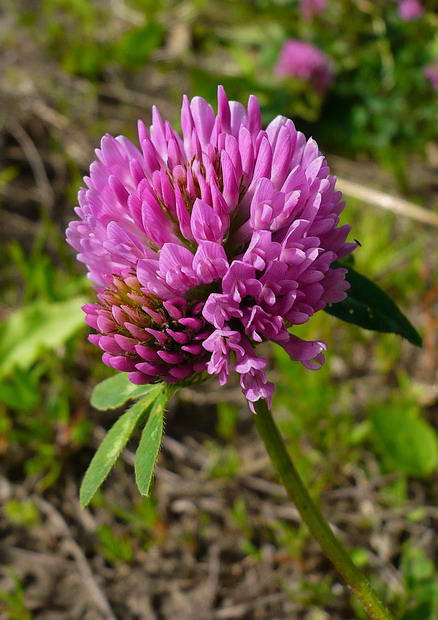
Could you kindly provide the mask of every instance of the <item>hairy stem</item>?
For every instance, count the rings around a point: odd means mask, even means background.
[[[264,442],[272,463],[284,486],[314,538],[318,541],[323,551],[339,572],[354,594],[362,603],[370,618],[374,620],[392,620],[392,616],[374,592],[368,580],[353,563],[347,552],[333,533],[328,524],[314,503],[304,485],[288,453],[265,400],[260,400],[255,403],[256,414],[255,421],[258,432]]]

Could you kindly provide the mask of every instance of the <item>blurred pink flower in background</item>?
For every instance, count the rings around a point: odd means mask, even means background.
[[[325,10],[327,5],[327,0],[300,0],[300,6],[301,14],[307,19],[311,19]]]
[[[427,77],[431,84],[433,89],[437,91],[438,89],[438,62],[435,62],[428,66],[423,69],[423,74]]]
[[[424,8],[419,0],[400,0],[398,10],[400,18],[405,21],[410,21],[415,19],[421,16],[424,12]]]
[[[324,94],[332,83],[332,73],[329,58],[317,47],[309,43],[302,41],[293,39],[289,39],[283,45],[276,68],[277,75],[284,77],[294,77],[309,82],[317,93]]]

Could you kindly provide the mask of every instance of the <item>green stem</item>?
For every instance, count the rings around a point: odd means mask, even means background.
[[[304,521],[326,555],[331,561],[356,596],[362,603],[370,618],[374,620],[393,620],[391,615],[372,589],[368,580],[357,568],[353,563],[348,554],[334,534],[309,495],[288,453],[265,400],[260,400],[255,403],[256,414],[255,421],[258,432],[263,440],[274,467],[285,487],[290,498],[294,503]]]

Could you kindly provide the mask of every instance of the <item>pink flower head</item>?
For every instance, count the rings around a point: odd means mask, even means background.
[[[300,0],[300,9],[301,13],[305,19],[311,19],[325,11],[327,4],[327,0]]]
[[[433,89],[433,90],[437,91],[438,89],[438,62],[436,62],[428,66],[423,69],[423,72],[425,76],[429,81]]]
[[[270,340],[282,346],[293,359],[314,370],[323,363],[324,342],[302,340],[289,331],[294,325],[306,322],[316,311],[345,298],[348,287],[344,268],[332,268],[333,261],[351,252],[355,244],[345,243],[350,227],[337,225],[344,203],[316,142],[296,130],[292,121],[279,115],[263,131],[258,100],[251,95],[247,106],[228,100],[223,88],[219,86],[217,114],[203,98],[183,99],[181,114],[182,136],[154,109],[149,130],[139,121],[139,148],[124,137],[104,136],[79,196],[78,219],[70,224],[66,237],[88,269],[89,277],[96,284],[97,303],[85,305],[86,321],[96,332],[89,339],[103,350],[103,362],[118,370],[128,372],[132,382],[141,384],[162,381],[179,383],[202,371],[217,375],[222,385],[233,370],[239,373],[242,389],[251,406],[260,398],[271,399],[273,388],[266,375],[267,360],[256,353],[256,344]]]
[[[332,83],[332,74],[328,57],[319,49],[312,44],[302,41],[293,39],[289,39],[283,45],[276,68],[276,73],[281,77],[293,77],[310,83],[317,92],[324,94]]]
[[[415,19],[421,16],[424,12],[424,8],[419,0],[399,0],[398,10],[400,18],[404,21],[410,21]]]

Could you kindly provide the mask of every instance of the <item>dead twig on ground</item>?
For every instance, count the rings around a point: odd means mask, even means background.
[[[9,122],[7,128],[9,132],[15,139],[22,149],[27,159],[32,170],[39,193],[42,204],[51,212],[55,202],[55,196],[49,181],[43,160],[35,144],[30,136],[19,123],[13,122]]]
[[[46,516],[49,520],[53,529],[63,540],[63,548],[66,553],[70,553],[74,559],[78,570],[87,588],[91,598],[102,615],[103,620],[117,620],[104,593],[95,580],[91,569],[84,553],[72,535],[69,527],[60,512],[50,503],[37,495],[33,495],[31,499]]]

